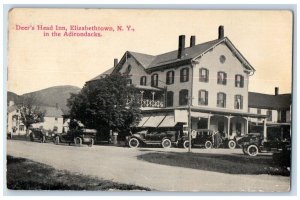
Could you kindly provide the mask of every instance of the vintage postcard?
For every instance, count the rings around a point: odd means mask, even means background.
[[[86,190],[90,191],[229,192],[289,192],[291,187],[292,94],[293,12],[286,10],[170,10],[148,9],[70,9],[17,8],[9,10],[8,31],[7,103],[7,190]]]

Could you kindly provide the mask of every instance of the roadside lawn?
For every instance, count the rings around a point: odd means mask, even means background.
[[[39,163],[27,159],[14,157],[7,155],[7,188],[13,190],[100,190],[105,191],[124,190],[149,191],[149,189],[142,187],[131,185],[117,183],[107,180],[103,180],[90,177],[78,174],[71,173],[67,171],[57,170],[47,165]]]
[[[274,162],[271,155],[259,155],[255,157],[245,156],[247,155],[232,154],[224,155],[226,154],[206,153],[199,153],[177,152],[167,152],[159,151],[161,152],[149,153],[143,154],[138,156],[138,159],[149,162],[158,164],[188,168],[231,174],[253,174],[251,175],[266,174],[273,175],[290,176],[290,172],[286,167],[282,167],[278,164]]]

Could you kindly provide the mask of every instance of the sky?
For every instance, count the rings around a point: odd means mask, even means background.
[[[291,93],[292,53],[292,12],[284,11],[208,10],[126,10],[90,9],[13,9],[9,14],[8,53],[8,80],[7,89],[20,95],[29,92],[60,85],[71,85],[83,87],[84,83],[112,67],[114,58],[121,59],[126,50],[155,55],[178,49],[178,35],[186,35],[186,46],[189,45],[189,36],[196,35],[196,44],[216,39],[218,35],[218,25],[224,25],[225,34],[256,70],[255,74],[250,77],[249,91],[274,94],[274,88],[279,86],[279,93]],[[70,25],[93,27],[112,27],[115,31],[95,31],[103,36],[100,37],[77,37],[63,36],[66,30],[55,30],[56,25],[67,28],[70,32]],[[51,36],[54,31],[62,36]],[[51,29],[51,24],[54,30],[46,30],[48,26]],[[118,27],[122,26],[123,31],[118,31]],[[37,30],[43,26],[43,30]]]

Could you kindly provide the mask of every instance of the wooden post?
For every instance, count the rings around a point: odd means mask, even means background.
[[[264,122],[264,127],[263,131],[264,137],[264,141],[267,141],[267,133],[266,120],[267,120],[265,117]]]
[[[209,113],[208,118],[208,122],[207,129],[210,129],[210,125],[211,115]]]
[[[229,139],[230,126],[230,122],[231,116],[227,116],[228,120],[227,133],[227,138]]]

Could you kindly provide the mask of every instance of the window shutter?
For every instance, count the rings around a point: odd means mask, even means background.
[[[244,78],[245,77],[241,76],[241,80],[239,81],[241,81],[240,86],[242,89],[244,86]]]
[[[172,71],[171,75],[172,75],[171,79],[172,81],[172,85],[174,82],[174,71]]]
[[[224,73],[224,82],[223,82],[225,86],[227,83],[227,75],[228,74]]]
[[[208,105],[208,91],[205,91],[205,105]]]
[[[186,72],[186,80],[184,81],[189,81],[189,68],[185,68]]]
[[[209,71],[210,70],[206,69],[206,82],[209,82]]]
[[[181,69],[180,72],[180,82],[183,82],[183,69]]]
[[[242,110],[243,108],[243,96],[241,94],[240,99],[240,104]]]
[[[237,76],[239,75],[235,75],[235,87],[237,87]]]
[[[237,95],[235,95],[234,98],[234,109],[237,109],[238,108],[238,104]]]

